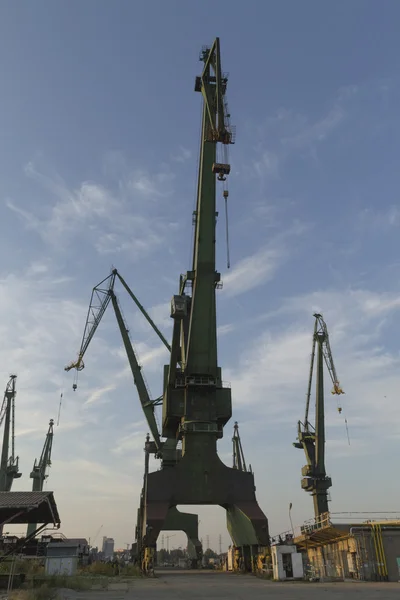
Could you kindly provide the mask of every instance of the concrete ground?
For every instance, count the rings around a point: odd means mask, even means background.
[[[256,600],[392,600],[400,598],[400,583],[375,583],[353,582],[327,583],[277,583],[260,579],[250,575],[239,575],[227,573],[204,571],[191,571],[159,570],[155,579],[139,579],[128,582],[112,583],[108,591],[98,590],[93,590],[89,592],[75,592],[63,590],[60,595],[63,600],[188,600]]]

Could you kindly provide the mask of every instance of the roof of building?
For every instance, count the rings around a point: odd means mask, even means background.
[[[60,519],[53,492],[47,491],[45,492],[0,492],[0,525],[5,523],[16,524],[26,524],[31,523],[48,524],[52,523],[55,527],[60,525]]]
[[[77,544],[81,546],[87,546],[88,544],[88,540],[84,538],[66,538],[66,540],[64,540],[64,543],[71,544]]]

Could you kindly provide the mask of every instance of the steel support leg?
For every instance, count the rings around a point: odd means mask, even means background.
[[[228,525],[235,547],[257,547],[264,548],[269,546],[268,520],[258,505],[255,495],[254,477],[252,473],[233,469],[223,464],[216,453],[208,452],[198,452],[195,462],[192,455],[186,453],[175,467],[150,473],[147,479],[147,494],[145,510],[146,546],[155,548],[159,533],[163,529],[170,509],[179,505],[220,505],[226,509]]]

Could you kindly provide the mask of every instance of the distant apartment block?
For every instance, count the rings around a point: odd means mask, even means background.
[[[102,552],[105,560],[110,560],[113,558],[114,550],[114,540],[115,539],[104,536],[103,539]]]

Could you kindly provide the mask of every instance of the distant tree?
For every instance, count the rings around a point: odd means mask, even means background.
[[[163,565],[162,564],[169,561],[169,552],[166,552],[168,551],[164,549],[160,549],[157,553],[157,561],[159,565]]]
[[[175,549],[171,550],[171,558],[172,562],[179,562],[177,561],[181,558],[184,558],[185,555],[182,549],[178,548],[179,549]]]
[[[213,550],[209,548],[204,552],[204,556],[206,560],[218,558],[218,554],[213,551]]]

